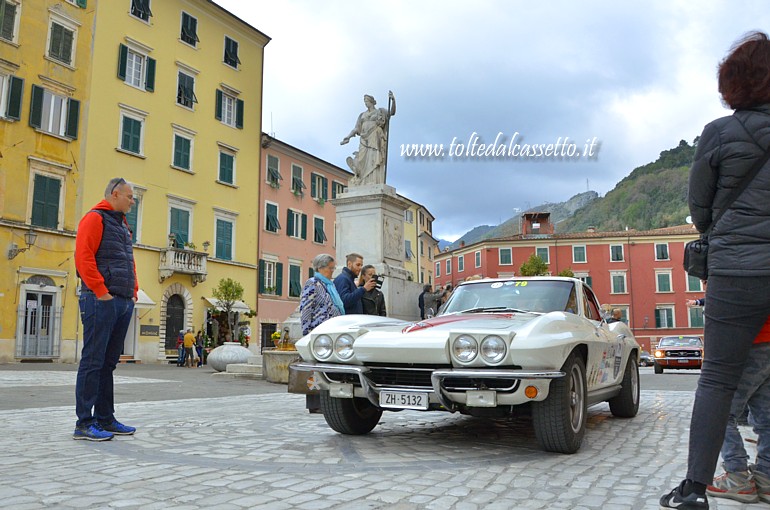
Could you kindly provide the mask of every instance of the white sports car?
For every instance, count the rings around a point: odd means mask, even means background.
[[[578,450],[584,437],[588,405],[608,401],[613,416],[635,417],[639,404],[638,360],[641,349],[628,327],[622,322],[606,324],[592,290],[578,279],[559,277],[472,280],[458,285],[439,316],[417,322],[362,315],[339,316],[323,323],[295,344],[304,360],[291,366],[292,371],[313,372],[313,383],[321,388],[321,408],[329,427],[343,434],[368,434],[378,423],[383,411],[409,409],[456,412],[485,417],[505,417],[530,409],[537,440],[544,450],[571,454]]]

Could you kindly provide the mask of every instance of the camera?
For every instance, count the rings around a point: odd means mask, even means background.
[[[384,280],[384,276],[375,274],[376,275],[372,275],[372,280],[373,278],[376,282],[376,287],[377,289],[381,289]]]

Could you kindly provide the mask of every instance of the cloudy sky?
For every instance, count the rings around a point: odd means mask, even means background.
[[[421,1],[215,0],[272,38],[265,52],[263,130],[288,143],[344,168],[346,157],[358,148],[358,138],[343,147],[339,143],[365,108],[361,96],[370,94],[385,108],[389,89],[395,93],[398,113],[391,119],[387,182],[400,193],[426,206],[435,217],[434,236],[452,241],[476,225],[500,223],[514,214],[514,209],[561,201],[589,188],[603,195],[634,168],[655,160],[661,151],[676,146],[681,138],[691,142],[709,120],[732,113],[721,105],[716,86],[716,67],[735,40],[751,29],[770,30],[770,10],[764,1],[548,1]],[[451,142],[466,145],[474,132],[480,137],[476,143],[499,144],[527,145],[575,143],[576,157],[544,157],[457,156],[448,154]],[[445,157],[402,157],[401,146],[444,144]],[[595,140],[594,157],[583,157],[586,140]],[[571,148],[558,146],[559,155]]]

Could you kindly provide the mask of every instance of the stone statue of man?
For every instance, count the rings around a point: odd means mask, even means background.
[[[389,120],[396,112],[396,105],[393,91],[388,92],[388,108],[375,108],[376,102],[372,96],[365,95],[364,100],[367,110],[361,113],[358,118],[355,126],[351,131],[340,143],[342,145],[347,144],[354,136],[360,136],[359,150],[354,153],[354,157],[348,157],[346,162],[355,175],[350,180],[350,185],[385,184],[389,127]]]

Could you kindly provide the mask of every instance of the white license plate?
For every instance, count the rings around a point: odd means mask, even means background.
[[[380,407],[389,408],[412,409],[427,410],[429,405],[429,398],[427,393],[396,392],[392,391],[381,391],[379,395]]]
[[[687,363],[690,361],[688,360],[681,359],[677,361],[680,363]]]

